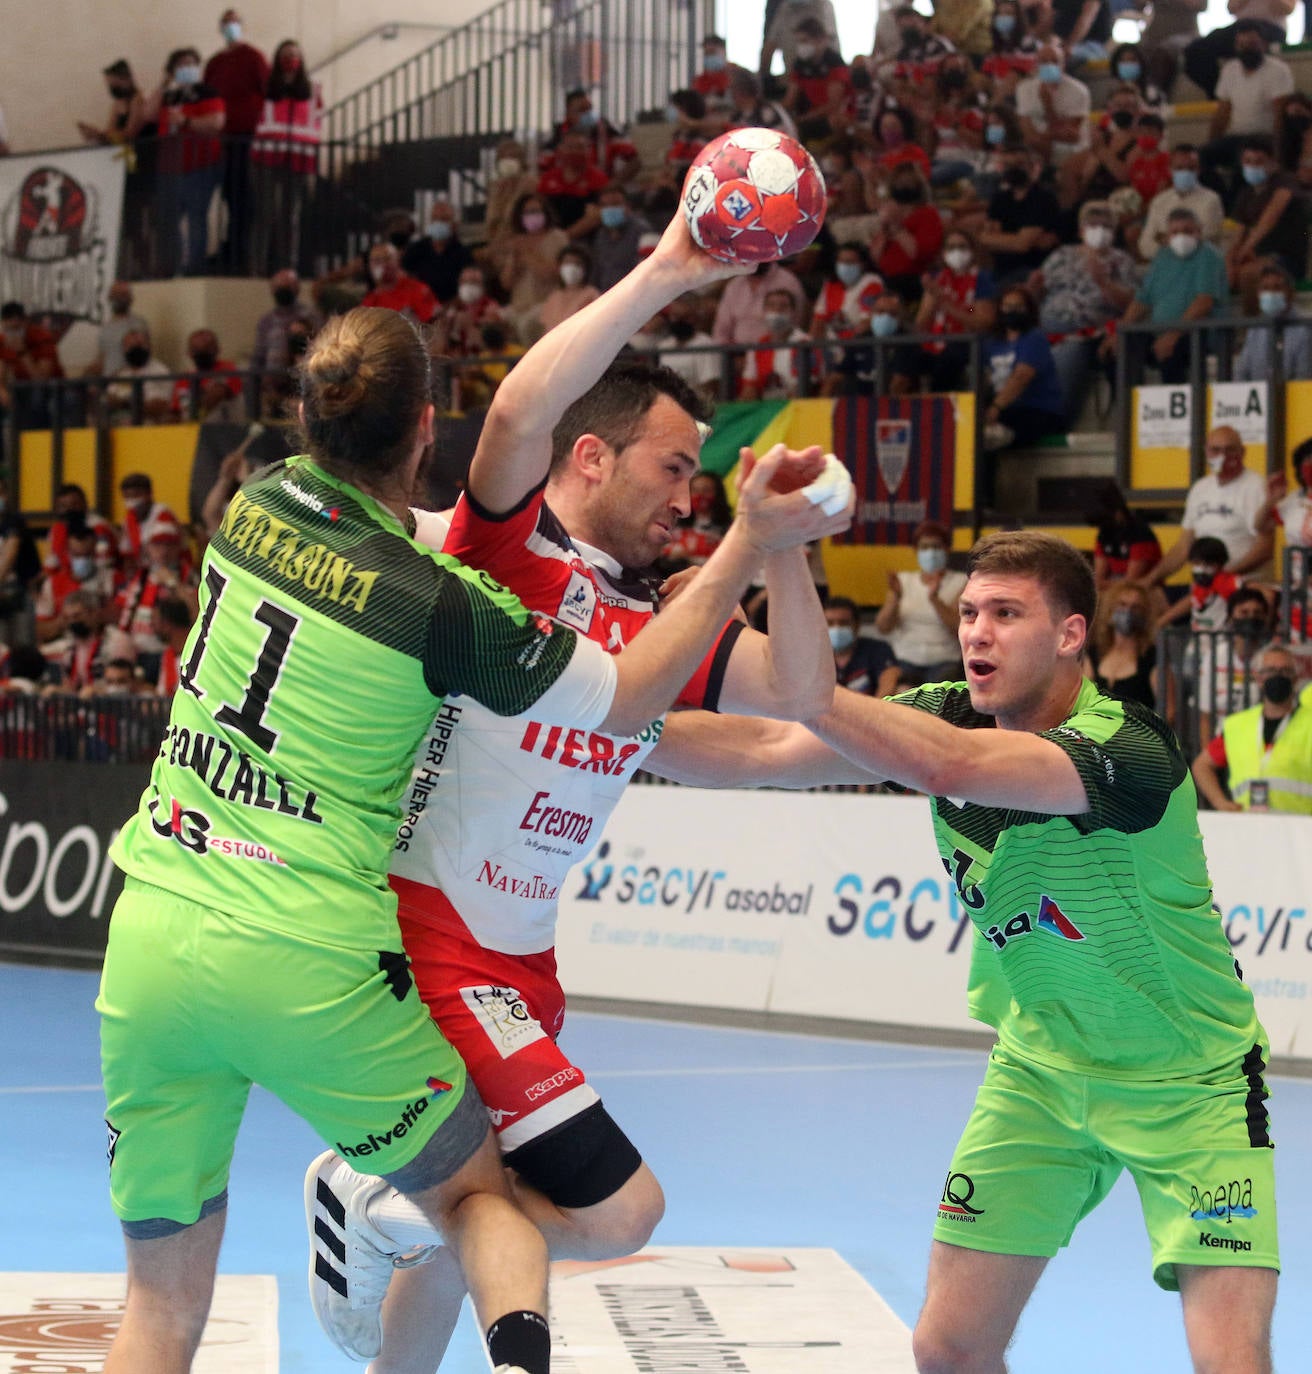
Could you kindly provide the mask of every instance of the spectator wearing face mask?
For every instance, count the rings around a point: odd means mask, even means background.
[[[1227,716],[1220,734],[1210,740],[1193,760],[1192,771],[1198,790],[1217,811],[1312,815],[1312,706],[1300,700],[1299,688],[1302,670],[1292,651],[1283,644],[1269,643],[1256,656],[1253,676],[1262,689],[1261,703]]]
[[[455,212],[448,199],[441,197],[434,201],[425,233],[404,249],[401,264],[403,271],[426,285],[440,304],[445,306],[455,297],[461,273],[473,260],[473,255],[460,238]]]
[[[756,344],[767,331],[765,317],[765,302],[770,292],[781,289],[792,295],[800,317],[807,307],[804,290],[796,275],[787,267],[777,262],[760,263],[753,273],[733,278],[727,283],[717,306],[712,332],[715,342],[723,344]]]
[[[917,346],[898,341],[898,336],[908,332],[908,312],[903,297],[885,286],[873,301],[867,338],[886,342],[833,351],[822,389],[825,395],[869,394],[873,387],[892,397],[910,395],[918,372],[920,356]]]
[[[990,28],[990,47],[981,64],[982,74],[990,81],[994,99],[999,101],[1011,98],[1020,79],[1033,73],[1038,61],[1039,40],[1026,28],[1019,0],[996,0]]]
[[[1141,586],[1129,581],[1114,581],[1100,591],[1095,618],[1090,631],[1085,662],[1085,673],[1104,695],[1124,700],[1133,700],[1151,708],[1156,706],[1156,654],[1154,617],[1148,593]]]
[[[187,338],[187,350],[192,366],[189,376],[180,378],[174,383],[171,409],[176,420],[197,419],[202,423],[240,423],[244,418],[241,381],[234,363],[220,355],[220,342],[214,330],[203,328],[192,332]]]
[[[1252,135],[1275,135],[1283,102],[1296,90],[1290,66],[1266,52],[1270,41],[1260,21],[1250,18],[1234,25],[1234,57],[1221,64],[1219,77],[1213,77],[1216,104],[1209,131],[1209,137],[1200,152],[1204,180],[1222,190],[1221,171],[1235,167]],[[1189,67],[1190,53],[1224,30],[1218,30],[1195,43],[1185,54],[1186,67],[1192,79],[1199,82],[1199,74]],[[1222,195],[1229,205],[1230,195]]]
[[[797,57],[798,27],[804,21],[814,19],[821,24],[824,40],[830,45],[838,47],[836,19],[832,0],[766,0],[764,9],[763,38],[758,70],[761,77],[765,78],[771,70],[774,53],[782,52],[785,72],[792,67]]]
[[[1190,210],[1199,222],[1202,239],[1216,247],[1220,246],[1224,215],[1220,194],[1199,182],[1200,162],[1197,148],[1191,144],[1177,144],[1170,154],[1171,184],[1151,199],[1138,239],[1138,253],[1143,260],[1151,260],[1168,239],[1167,224],[1170,213],[1176,209]]]
[[[723,480],[717,473],[699,470],[689,481],[689,515],[679,518],[671,538],[662,552],[659,564],[660,570],[668,575],[688,567],[704,565],[722,541],[733,518]]]
[[[291,360],[288,345],[288,332],[294,324],[303,324],[310,334],[316,333],[322,321],[314,307],[300,298],[301,282],[293,268],[283,268],[273,274],[268,283],[274,305],[257,322],[250,360],[251,369],[258,372],[269,370],[286,370]]]
[[[8,386],[9,382],[45,382],[63,378],[65,374],[59,357],[55,338],[51,331],[29,317],[21,301],[9,301],[0,307],[0,412],[14,408],[19,428],[43,428],[50,424],[52,399],[43,388],[16,393]]]
[[[1059,246],[1030,278],[1029,287],[1040,302],[1039,324],[1049,338],[1068,419],[1074,424],[1082,409],[1093,374],[1098,350],[1108,324],[1122,316],[1133,300],[1139,277],[1130,255],[1115,246],[1115,214],[1106,201],[1086,201],[1079,213],[1080,244]]]
[[[958,678],[962,669],[957,632],[959,617],[958,602],[966,581],[965,574],[948,569],[949,531],[935,521],[923,521],[913,533],[916,571],[888,573],[888,593],[876,619],[876,629],[888,639],[893,653],[896,676],[890,680],[915,686]]]
[[[723,115],[731,109],[732,103],[729,90],[732,79],[740,73],[749,75],[744,68],[728,61],[725,39],[715,34],[709,34],[702,40],[702,68],[693,78],[691,89],[703,99],[706,112]]]
[[[219,137],[226,126],[226,106],[218,90],[203,81],[200,57],[195,48],[179,48],[170,53],[161,84],[146,98],[146,119],[158,122],[157,171],[159,275],[198,275],[205,269],[210,204],[223,172],[223,147]]]
[[[786,69],[787,86],[782,103],[797,123],[799,135],[804,142],[827,139],[837,133],[845,132],[851,121],[853,100],[850,71],[837,48],[829,43],[823,23],[814,18],[806,18],[795,29],[794,58]]]
[[[1136,147],[1136,124],[1141,111],[1141,102],[1137,87],[1123,82],[1111,91],[1106,100],[1107,110],[1091,134],[1089,146],[1066,157],[1059,169],[1057,180],[1060,203],[1070,210],[1086,198],[1105,199],[1118,188],[1129,183],[1129,160]]]
[[[942,336],[943,341],[928,342],[920,346],[920,375],[927,377],[930,392],[956,391],[964,387],[969,359],[968,345],[945,341],[952,336],[987,332],[995,321],[997,289],[991,270],[980,266],[972,237],[961,229],[951,229],[945,236],[942,268],[926,277],[923,295],[913,327],[914,331]]]
[[[701,325],[704,305],[696,295],[686,295],[677,298],[666,307],[659,322],[658,341],[655,346],[659,362],[678,374],[701,395],[710,399],[720,395],[722,365],[720,355],[712,349],[716,341]]]
[[[977,238],[980,247],[991,254],[994,274],[1000,288],[1026,280],[1060,240],[1062,215],[1056,199],[1048,189],[1037,182],[1041,160],[1026,147],[1005,148],[999,188],[990,197]]]
[[[1301,92],[1296,92],[1285,101],[1278,133],[1277,160],[1282,170],[1295,176],[1305,191],[1312,183],[1312,98]]]
[[[811,332],[814,339],[848,339],[867,332],[876,300],[885,292],[885,284],[873,268],[865,245],[854,241],[840,244],[837,251],[832,274],[824,283],[814,305]]]
[[[1088,147],[1090,140],[1089,117],[1091,102],[1088,86],[1067,74],[1065,48],[1057,38],[1049,38],[1038,50],[1035,74],[1020,81],[1016,89],[1016,106],[1025,144],[1057,168],[1070,156]]]
[[[1217,567],[1226,552],[1223,546],[1193,558],[1197,548],[1191,549],[1193,580],[1188,598],[1174,608],[1178,615],[1181,604],[1189,608],[1190,635],[1181,664],[1181,676],[1197,716],[1196,742],[1210,739],[1224,717],[1252,706],[1261,701],[1261,683],[1255,672],[1261,649],[1271,638],[1271,611],[1265,593],[1256,585],[1236,585],[1239,580]],[[1158,625],[1172,618],[1170,612]],[[1197,541],[1211,545],[1219,541]]]
[[[271,76],[269,64],[263,53],[245,40],[242,19],[237,9],[225,9],[218,25],[225,45],[207,61],[202,80],[222,98],[225,110],[225,142],[221,188],[227,211],[227,232],[219,253],[222,264],[230,268],[242,268],[246,262],[253,207],[250,177],[252,142],[264,109]]]
[[[828,597],[824,610],[834,661],[837,684],[849,691],[870,695],[879,694],[881,680],[893,662],[892,650],[886,641],[860,635],[858,611],[855,603],[846,597]]]
[[[493,173],[488,185],[485,226],[488,243],[492,243],[514,231],[513,211],[521,197],[535,193],[538,175],[531,169],[525,146],[515,139],[504,139],[496,146]]]
[[[565,117],[556,127],[545,145],[541,163],[543,170],[549,170],[560,156],[561,146],[567,139],[576,138],[580,141],[585,159],[588,165],[601,172],[606,180],[626,180],[639,169],[637,150],[609,121],[597,114],[588,92],[581,87],[568,91],[565,98]]]
[[[250,154],[253,223],[251,241],[252,267],[258,273],[285,264],[300,265],[303,212],[315,184],[321,135],[322,98],[318,85],[310,82],[301,48],[295,40],[288,39],[278,44]]]
[[[486,324],[503,324],[504,316],[501,307],[488,292],[484,270],[475,264],[471,264],[462,271],[457,286],[455,298],[441,310],[435,321],[434,352],[460,357],[471,357],[483,351],[482,327]]]
[[[99,681],[105,671],[112,652],[110,641],[113,636],[106,633],[106,624],[113,616],[113,603],[93,587],[72,589],[65,597],[59,610],[46,625],[42,646],[52,673],[58,679],[58,690],[65,692],[81,692]]]
[[[1159,249],[1121,322],[1128,324],[1144,321],[1170,323],[1208,318],[1222,310],[1229,299],[1224,260],[1212,245],[1202,242],[1199,221],[1191,210],[1180,208],[1170,211],[1167,222],[1168,243]],[[1130,334],[1126,345],[1131,351],[1132,375],[1138,372],[1147,356],[1159,367],[1164,384],[1180,384],[1188,379],[1190,354],[1194,345],[1192,335],[1177,329],[1166,329],[1150,336]],[[1100,348],[1104,357],[1112,357],[1116,343],[1110,335]]]
[[[1234,71],[1221,89],[1229,60],[1238,59],[1244,78],[1253,78],[1250,93],[1240,96],[1244,106],[1233,111],[1241,116],[1254,101],[1253,110],[1264,118],[1266,105],[1294,89],[1291,72],[1285,63],[1266,55],[1270,45],[1284,43],[1287,18],[1296,6],[1296,0],[1230,0],[1228,7],[1237,22],[1227,27],[1219,27],[1188,44],[1183,53],[1183,68],[1191,80],[1202,89],[1208,99],[1216,99],[1229,107],[1240,92],[1240,73]],[[1240,132],[1272,132],[1269,123]],[[1223,113],[1227,119],[1231,113],[1228,108]]]
[[[569,232],[575,241],[585,241],[591,261],[589,281],[599,292],[607,291],[632,270],[639,260],[639,246],[644,236],[651,231],[646,219],[635,212],[624,189],[618,186],[609,186],[600,191],[596,205],[589,206],[584,218]]]
[[[172,418],[174,383],[167,379],[172,371],[163,362],[152,355],[150,335],[145,329],[130,331],[123,339],[124,364],[112,374],[112,384],[106,387],[104,395],[110,424],[162,423]]]
[[[1037,313],[1032,296],[1025,288],[1012,286],[1002,293],[995,328],[985,337],[982,347],[987,392],[991,398],[985,412],[985,448],[991,450],[1031,446],[1048,435],[1068,432],[1070,426],[1051,349],[1044,332],[1037,326]]]
[[[500,286],[508,297],[506,313],[521,342],[532,342],[537,326],[537,310],[558,283],[560,253],[570,244],[567,234],[553,223],[546,200],[535,192],[520,199],[513,213],[514,232],[489,245],[489,256],[498,275]]]
[[[115,281],[108,290],[110,316],[99,330],[97,357],[86,371],[89,376],[111,375],[123,366],[124,337],[131,331],[149,330],[145,318],[132,311],[133,293],[130,284],[125,281]]]
[[[1130,509],[1123,493],[1114,481],[1109,481],[1099,495],[1091,520],[1096,527],[1093,563],[1095,583],[1100,595],[1115,581],[1138,582],[1160,562],[1162,551],[1157,536],[1144,518]]]
[[[1291,490],[1286,472],[1280,471],[1270,474],[1267,480],[1267,500],[1256,517],[1257,529],[1270,533],[1278,523],[1283,530],[1286,546],[1312,551],[1312,438],[1298,445],[1291,457],[1291,464],[1297,479],[1297,490]],[[1301,636],[1306,637],[1306,628],[1302,623],[1302,608],[1293,607],[1298,616],[1297,628]]]
[[[790,292],[782,288],[767,292],[764,303],[765,333],[757,340],[757,346],[744,355],[739,399],[752,400],[799,395],[805,370],[809,369],[813,387],[819,365],[819,351],[798,347],[810,343],[810,336],[798,326],[796,304]]]
[[[776,130],[795,138],[798,130],[791,116],[777,103],[764,97],[761,81],[754,73],[739,71],[732,74],[729,88],[730,106],[726,119],[726,128],[762,127]]]
[[[934,96],[929,103],[928,132],[933,155],[930,178],[933,187],[949,186],[978,172],[983,159],[986,116],[980,105],[981,87],[967,58],[962,53],[946,55],[939,63],[934,78]]]
[[[911,303],[918,301],[922,290],[922,278],[937,258],[943,241],[943,222],[937,207],[931,203],[928,182],[918,168],[903,165],[895,170],[889,179],[889,194],[877,212],[877,225],[869,241],[870,257],[883,280]]]
[[[1255,313],[1258,280],[1265,267],[1277,265],[1292,276],[1307,269],[1309,220],[1307,202],[1294,178],[1277,167],[1270,138],[1254,137],[1247,141],[1240,157],[1243,186],[1234,203],[1233,218],[1242,228],[1225,255],[1230,287],[1242,295],[1245,315]]]
[[[438,303],[431,290],[422,282],[401,269],[401,254],[394,243],[375,243],[369,253],[369,269],[375,286],[360,303],[365,307],[377,307],[395,310],[407,314],[419,324],[428,324],[437,313]]]
[[[1208,471],[1189,487],[1178,538],[1148,578],[1149,584],[1162,584],[1194,556],[1191,548],[1195,540],[1207,535],[1223,544],[1226,554],[1218,567],[1229,574],[1261,576],[1269,572],[1273,541],[1270,532],[1259,529],[1259,516],[1267,502],[1266,482],[1261,475],[1244,465],[1245,446],[1237,431],[1229,425],[1215,427],[1207,436],[1205,452]]]
[[[575,244],[563,249],[558,261],[558,284],[540,306],[538,314],[540,333],[546,333],[599,297],[600,291],[588,280],[592,265],[590,255],[584,246]]]
[[[107,606],[114,593],[113,574],[107,550],[96,530],[79,517],[68,523],[66,538],[66,562],[48,570],[38,584],[35,597],[36,630],[38,642],[44,644],[70,633],[70,626],[64,615],[66,605],[73,594],[80,592],[91,595],[101,607]],[[92,628],[99,631],[104,619],[103,615],[93,621]]]

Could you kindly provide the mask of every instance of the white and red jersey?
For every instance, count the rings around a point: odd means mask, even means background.
[[[391,881],[405,908],[436,930],[468,936],[485,948],[513,955],[537,954],[553,947],[559,890],[567,873],[595,844],[630,779],[660,738],[661,719],[633,738],[550,725],[527,716],[500,718],[466,696],[448,698],[419,748],[391,864]],[[504,518],[488,517],[466,494],[457,505],[443,550],[508,586],[527,605],[618,654],[656,612],[653,583],[620,567],[609,555],[571,540],[538,491]],[[742,625],[732,621],[679,698],[681,704],[715,708],[725,665]],[[433,544],[442,522],[417,514],[417,539]]]

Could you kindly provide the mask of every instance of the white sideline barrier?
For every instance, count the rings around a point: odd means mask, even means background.
[[[950,1030],[983,1029],[964,1012],[970,924],[937,855],[925,800],[880,795],[763,793],[642,786],[629,788],[590,857],[572,872],[562,890],[558,953],[562,979],[569,994],[740,1010],[765,1011]],[[1307,818],[1206,813],[1200,816],[1217,902],[1278,1057],[1312,1057],[1312,927],[1307,905],[1312,886],[1312,823]]]

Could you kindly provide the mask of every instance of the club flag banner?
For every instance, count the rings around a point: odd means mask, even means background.
[[[956,418],[953,400],[940,395],[900,398],[840,397],[833,412],[833,449],[852,473],[857,495],[856,516],[851,530],[833,540],[839,544],[909,544],[916,525],[929,518],[951,528],[953,520]]]
[[[114,279],[118,258],[125,171],[122,149],[104,147],[0,158],[0,301],[19,301],[61,340],[75,324],[98,329],[106,317],[108,288]]]

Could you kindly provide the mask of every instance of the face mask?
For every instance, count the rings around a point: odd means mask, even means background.
[[[828,630],[829,639],[834,652],[842,652],[852,647],[854,640],[854,631],[848,626],[830,626]]]
[[[679,320],[670,323],[669,328],[670,335],[678,342],[685,343],[691,338],[695,332],[694,326],[689,321]]]
[[[792,323],[792,315],[771,312],[764,315],[764,319],[767,327],[772,333],[776,333],[786,331]]]
[[[957,248],[946,251],[944,257],[945,265],[953,272],[958,274],[964,272],[970,264],[972,255],[969,249],[963,248]]]
[[[141,368],[149,360],[150,352],[148,348],[143,346],[135,346],[124,351],[124,357],[127,364],[134,368]]]
[[[906,185],[898,185],[891,188],[891,198],[895,203],[909,205],[918,203],[920,199],[920,193],[917,187]]]
[[[1214,581],[1216,574],[1214,570],[1208,568],[1196,567],[1191,570],[1192,581],[1196,585],[1203,588],[1210,588]]]
[[[130,85],[115,85],[110,88],[111,96],[116,99],[130,99],[134,93],[134,87]]]
[[[301,60],[299,56],[289,53],[282,56],[279,60],[278,65],[281,72],[286,76],[294,76],[301,66]]]
[[[1285,125],[1295,131],[1303,131],[1312,125],[1312,115],[1303,112],[1297,113],[1286,112]]]
[[[199,371],[207,371],[212,370],[217,360],[217,352],[210,350],[199,350],[191,355],[195,368]]]
[[[566,287],[573,287],[579,285],[583,281],[584,273],[583,267],[577,263],[565,263],[560,268],[560,276],[563,283]]]
[[[1286,298],[1283,292],[1277,291],[1259,291],[1259,307],[1262,314],[1271,317],[1278,316],[1286,311],[1287,305]]]
[[[1137,81],[1141,73],[1140,63],[1127,61],[1117,65],[1117,74],[1122,81]]]
[[[1004,330],[1025,331],[1029,325],[1029,317],[1025,311],[1004,310],[999,313],[999,319]]]
[[[102,695],[115,697],[127,695],[129,690],[127,684],[116,683],[111,684],[102,684],[100,691]]]
[[[298,294],[296,289],[284,286],[275,289],[272,294],[276,305],[283,307],[289,307],[295,303]]]
[[[1174,188],[1179,194],[1189,194],[1197,188],[1198,184],[1197,174],[1192,169],[1177,169],[1172,171],[1172,180]]]
[[[299,332],[287,335],[287,352],[289,357],[294,358],[303,356],[308,351],[309,341],[309,335]]]
[[[920,36],[919,28],[909,25],[900,29],[899,33],[903,46],[908,47],[913,47],[919,42]]]
[[[706,54],[704,60],[704,67],[706,71],[713,72],[720,71],[724,69],[726,65],[726,59],[725,55],[716,53],[717,54]]]
[[[178,66],[174,71],[174,82],[181,87],[193,86],[199,83],[201,78],[201,70],[199,66],[189,64]]]
[[[796,48],[796,55],[799,60],[804,61],[809,61],[814,57],[816,51],[814,45],[810,44],[798,44]]]
[[[1224,455],[1209,455],[1206,460],[1206,465],[1210,474],[1215,475],[1220,473],[1226,461]]]
[[[950,69],[942,74],[942,86],[948,90],[955,90],[964,88],[967,83],[967,74],[959,69]]]
[[[1140,611],[1132,607],[1118,607],[1112,613],[1111,622],[1115,631],[1124,635],[1132,635],[1144,629],[1144,617]]]
[[[496,169],[498,175],[505,178],[511,178],[520,175],[523,169],[522,163],[514,158],[502,158],[497,160]]]
[[[712,494],[700,493],[690,496],[690,508],[696,515],[709,515],[716,501]]]
[[[386,266],[381,264],[372,264],[370,267],[370,274],[373,280],[377,285],[383,282],[388,270]]]
[[[450,239],[452,235],[452,226],[449,221],[442,220],[430,221],[427,232],[430,238],[436,242],[444,242]]]
[[[409,232],[403,230],[399,230],[388,235],[388,238],[390,243],[399,250],[403,249],[409,244],[411,236]]]
[[[69,562],[73,576],[79,581],[88,579],[95,571],[95,559],[91,556],[82,555],[72,557]]]
[[[890,313],[882,312],[873,315],[871,322],[871,332],[878,337],[887,337],[896,333],[900,325],[897,317]]]
[[[986,127],[985,136],[986,142],[991,146],[999,146],[1005,141],[1006,135],[1006,130],[1004,126],[1000,125],[990,125]]]
[[[1138,147],[1142,150],[1150,152],[1156,150],[1161,142],[1159,134],[1146,132],[1138,135],[1136,141]]]
[[[597,115],[592,110],[588,110],[579,114],[574,121],[575,126],[581,129],[590,130],[596,127],[597,121]]]
[[[1132,125],[1134,116],[1131,111],[1117,110],[1111,116],[1111,121],[1117,128],[1124,129],[1128,129]]]
[[[121,316],[127,314],[131,304],[131,300],[119,297],[111,299],[110,304],[111,310],[114,315]]]
[[[234,20],[226,22],[222,25],[222,30],[224,38],[231,43],[235,43],[241,40],[242,32],[242,27],[240,22]]]
[[[1245,69],[1252,71],[1261,66],[1264,60],[1264,54],[1261,50],[1247,49],[1242,49],[1236,55]]]
[[[601,221],[604,227],[615,229],[623,226],[627,219],[627,212],[623,206],[603,206],[600,212]]]
[[[1243,179],[1250,186],[1256,187],[1265,183],[1269,175],[1264,167],[1245,164],[1242,168]]]
[[[457,294],[460,301],[467,305],[472,305],[481,299],[484,293],[483,287],[477,283],[466,282],[459,285]]]
[[[1016,28],[1016,17],[1009,14],[996,15],[994,22],[995,30],[1004,37],[1009,36]]]
[[[849,287],[855,284],[860,278],[862,271],[861,264],[845,261],[841,261],[835,265],[835,275],[842,284]]]
[[[934,546],[917,549],[916,554],[917,562],[922,573],[929,575],[942,571],[947,565],[947,550],[941,547]]]
[[[538,212],[530,212],[523,215],[522,220],[523,231],[530,234],[541,232],[546,226],[546,219],[545,214]]]
[[[1092,225],[1085,228],[1083,232],[1083,240],[1086,245],[1095,250],[1105,249],[1111,245],[1114,237],[1113,230],[1109,227],[1101,225]]]
[[[1025,170],[1018,167],[1012,167],[1003,172],[1001,178],[1002,184],[1013,190],[1019,191],[1027,188],[1029,184],[1029,179]]]
[[[1199,241],[1197,237],[1188,233],[1178,233],[1171,236],[1169,240],[1169,245],[1174,253],[1181,258],[1188,258],[1196,251]]]
[[[1250,641],[1254,641],[1262,639],[1265,633],[1265,626],[1262,618],[1245,615],[1234,619],[1232,625],[1234,633],[1240,637]]]
[[[1062,69],[1058,63],[1040,63],[1037,68],[1037,74],[1040,81],[1049,84],[1055,84],[1060,82],[1062,75]]]
[[[93,632],[93,628],[91,624],[87,622],[79,620],[70,622],[69,629],[71,634],[78,639],[85,639],[90,638]]]
[[[1267,677],[1263,685],[1263,695],[1266,701],[1274,705],[1282,705],[1288,701],[1293,694],[1294,680],[1289,674],[1275,673]]]
[[[681,112],[678,107],[671,104],[665,107],[664,116],[667,123],[673,124],[677,124],[681,117]]]

